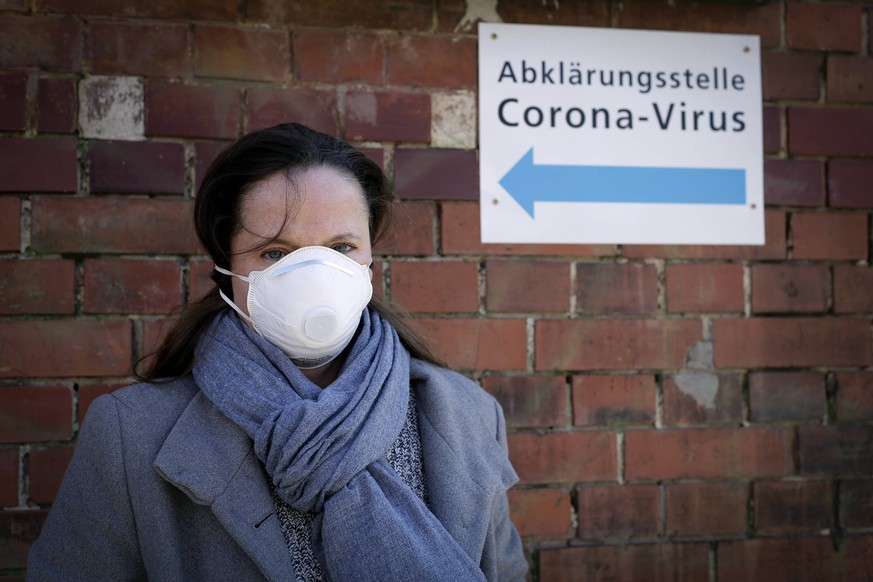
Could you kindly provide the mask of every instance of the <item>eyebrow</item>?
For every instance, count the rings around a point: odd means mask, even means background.
[[[327,243],[332,243],[347,239],[360,240],[361,237],[351,232],[344,232],[333,235],[331,238],[327,239]],[[280,237],[267,239],[267,237],[262,237],[266,240],[287,246],[295,246],[297,245],[288,240]]]

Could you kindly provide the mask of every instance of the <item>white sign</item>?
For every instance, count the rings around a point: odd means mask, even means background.
[[[483,23],[479,24],[480,189],[482,242],[512,243],[764,244],[762,121],[759,40],[757,36]]]

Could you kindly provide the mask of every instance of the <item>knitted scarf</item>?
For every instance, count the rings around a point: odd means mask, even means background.
[[[366,310],[337,380],[323,390],[306,378],[281,350],[259,336],[232,313],[218,315],[198,344],[193,375],[199,387],[215,406],[252,438],[255,451],[280,496],[299,512],[315,512],[312,541],[314,552],[329,580],[419,580],[485,580],[483,573],[424,504],[389,465],[385,457],[402,429],[409,400],[409,355],[400,342],[395,330],[374,311]]]

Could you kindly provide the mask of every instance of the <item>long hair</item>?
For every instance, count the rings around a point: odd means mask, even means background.
[[[197,193],[194,208],[195,231],[201,243],[216,265],[230,270],[231,238],[241,228],[239,215],[242,198],[251,188],[275,174],[282,173],[291,179],[305,169],[324,167],[333,168],[354,178],[364,191],[369,218],[369,233],[372,244],[377,242],[384,234],[389,224],[393,199],[386,177],[377,164],[345,142],[295,123],[287,123],[251,133],[239,139],[217,157],[208,170]],[[140,360],[134,370],[135,377],[143,381],[169,380],[189,374],[193,366],[194,350],[201,335],[217,315],[228,307],[219,294],[219,288],[229,297],[233,297],[230,278],[213,270],[212,279],[217,285],[202,298],[185,307],[158,347],[146,369],[140,373],[136,368],[147,358]],[[439,365],[445,365],[431,353],[423,339],[396,313],[386,304],[374,296],[368,305],[395,328],[402,343],[414,357]]]

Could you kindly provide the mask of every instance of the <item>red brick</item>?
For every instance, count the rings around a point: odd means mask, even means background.
[[[188,294],[187,301],[190,303],[200,299],[215,288],[215,284],[211,277],[214,271],[214,262],[210,259],[204,259],[202,260],[190,260],[189,265]],[[376,285],[375,279],[373,284]]]
[[[869,321],[857,319],[780,318],[752,318],[748,319],[719,319],[714,321],[714,360],[717,367],[755,368],[760,367],[797,367],[870,365],[873,361]]]
[[[827,310],[830,287],[830,272],[826,266],[813,265],[759,264],[752,266],[752,312],[759,313],[818,312]]]
[[[864,421],[873,420],[873,372],[838,372],[836,376],[838,385],[837,396],[837,418],[841,421]]]
[[[522,370],[526,368],[526,321],[519,319],[434,319],[414,319],[414,325],[420,329],[426,338],[430,338],[436,354],[453,368],[465,370]]]
[[[519,490],[515,489],[508,492],[511,519],[521,536],[526,538],[547,539],[566,539],[571,537],[571,507],[570,496],[566,491],[554,489]]]
[[[574,376],[572,380],[572,390],[574,425],[578,426],[593,425],[654,424],[656,412],[656,389],[654,376],[646,373],[636,375],[594,375]]]
[[[504,22],[527,24],[535,24],[610,27],[610,10],[608,0],[592,0],[584,2],[558,3],[529,2],[525,0],[501,0],[497,6],[497,12]],[[466,4],[462,1],[453,3],[444,1],[437,4],[441,32],[455,32],[466,13]],[[476,32],[476,23],[474,22],[467,28],[460,28],[460,32]]]
[[[47,510],[23,510],[17,511],[0,512],[0,548],[4,548],[0,553],[0,569],[24,569],[26,566],[29,549],[38,536],[47,515]]]
[[[121,2],[114,0],[40,0],[40,9],[71,14],[80,14],[142,18],[169,19],[224,20],[235,20],[237,16],[237,0],[186,0],[182,2],[175,0],[128,0]]]
[[[774,4],[757,7],[739,4],[730,5],[704,2],[677,5],[670,3],[640,2],[630,2],[622,5],[618,15],[617,26],[624,28],[637,28],[760,35],[762,47],[773,47],[779,45],[780,15],[779,6]]]
[[[149,193],[160,194],[182,194],[184,190],[185,176],[185,155],[182,145],[175,143],[101,141],[92,141],[90,148],[90,174],[91,188],[93,192]]]
[[[836,265],[834,269],[834,310],[838,313],[868,313],[873,312],[873,296],[870,292],[873,287],[873,268],[865,266]]]
[[[652,265],[637,264],[579,263],[576,270],[576,310],[580,313],[602,313],[647,314],[656,312],[658,307],[657,269]]]
[[[34,197],[32,204],[32,247],[35,252],[132,253],[157,253],[174,254],[199,252],[199,244],[193,231],[191,200],[153,199]],[[76,220],[69,220],[74,215]]]
[[[56,72],[80,72],[82,63],[81,24],[72,18],[55,18],[39,16],[22,16],[2,15],[0,19],[0,68],[36,68]]]
[[[791,217],[794,243],[794,259],[820,259],[851,260],[867,258],[868,242],[868,214],[844,214],[800,212]]]
[[[72,391],[67,386],[0,386],[0,417],[3,421],[0,425],[0,442],[8,443],[15,442],[32,442],[70,439],[72,435]],[[4,335],[10,324],[19,322],[7,322],[0,331],[0,335]],[[17,343],[22,343],[26,338],[19,338]],[[15,351],[15,347],[10,346],[8,351]],[[8,340],[3,343],[9,345]]]
[[[123,384],[114,383],[110,384],[80,384],[78,390],[77,421],[81,427],[87,413],[88,409],[95,399],[100,396],[111,392],[125,385]]]
[[[862,479],[849,479],[841,481],[839,485],[840,508],[839,513],[840,525],[847,528],[869,528],[873,523],[873,479],[864,478]]]
[[[786,255],[786,237],[785,212],[770,210],[765,213],[765,245],[623,245],[623,255],[628,258],[703,259],[784,259]]]
[[[397,30],[431,30],[433,20],[432,2],[428,0],[397,0],[389,3],[360,0],[333,2],[320,2],[308,5],[282,0],[252,0],[247,3],[247,18],[252,21],[280,22],[293,25],[332,28],[352,27]]]
[[[552,262],[529,260],[512,260],[496,259],[486,262],[486,290],[486,307],[489,312],[568,312],[570,305],[570,264],[565,262]]]
[[[873,156],[873,109],[788,107],[788,151],[793,154],[839,156]]]
[[[481,244],[479,203],[443,203],[441,207],[441,232],[442,250],[444,254],[467,254],[561,256],[614,256],[616,252],[616,245],[518,244]]]
[[[823,163],[817,160],[767,159],[764,163],[764,193],[766,205],[813,206],[824,206],[825,198]]]
[[[828,70],[827,79],[827,98],[829,102],[873,103],[873,59],[867,56],[829,55],[827,63]]]
[[[72,314],[75,306],[74,288],[75,284],[74,265],[72,260],[28,260],[0,259],[0,314]]]
[[[4,10],[8,10],[25,11],[26,7],[25,0],[0,0],[0,9]]]
[[[869,453],[873,444],[873,425],[836,425],[820,426],[808,425],[798,427],[798,459],[800,472],[804,474],[855,473],[873,473],[873,458]]]
[[[69,446],[46,449],[32,449],[28,454],[29,499],[38,504],[47,504],[53,502],[66,470],[72,458],[74,447]]]
[[[791,429],[771,428],[724,428],[720,429],[704,429],[650,430],[628,431],[625,436],[625,471],[628,481],[686,478],[745,478],[789,475],[793,473],[792,442],[792,433]]]
[[[19,481],[19,453],[17,448],[4,448],[0,450],[0,506],[12,506],[18,504]]]
[[[539,579],[545,582],[577,582],[581,580],[638,581],[652,581],[707,580],[709,573],[709,544],[674,544],[664,543],[618,546],[608,545],[541,550],[539,554]]]
[[[749,378],[749,414],[750,420],[757,422],[818,420],[824,417],[827,411],[825,379],[821,372],[753,372]]]
[[[781,144],[782,140],[781,133],[781,116],[782,109],[778,107],[764,105],[762,114],[763,134],[763,148],[765,153],[777,153],[781,151]]]
[[[809,53],[769,52],[762,53],[762,80],[763,96],[764,100],[789,99],[798,99],[815,100],[819,98],[822,61],[819,55]]]
[[[700,321],[684,320],[538,320],[535,328],[536,370],[583,370],[661,368],[679,368],[683,366],[688,350],[701,338]]]
[[[445,89],[474,87],[477,82],[477,45],[474,39],[455,37],[408,36],[404,35],[391,40],[387,44],[387,83],[391,85],[438,88]]]
[[[37,127],[40,132],[59,133],[72,133],[76,131],[78,106],[78,99],[75,80],[70,79],[48,78],[39,80],[38,89],[38,110]]]
[[[5,74],[0,76],[0,130],[17,131],[25,131],[25,116],[27,76],[23,74]]]
[[[509,440],[510,459],[520,478],[521,483],[553,483],[615,481],[617,476],[616,440],[612,433],[604,431],[596,432],[564,432],[540,434],[527,433],[510,435]]]
[[[412,312],[444,313],[455,312],[474,312],[478,310],[478,264],[470,262],[391,262],[391,300]]]
[[[395,153],[395,190],[398,197],[408,199],[475,199],[479,198],[478,183],[478,163],[475,151],[398,148]]]
[[[434,223],[436,216],[436,211],[434,205],[430,203],[396,203],[392,210],[391,222],[382,239],[378,240],[374,248],[374,252],[381,255],[413,255],[426,256],[431,255],[435,252],[434,237]]]
[[[228,144],[223,142],[197,142],[195,145],[195,161],[194,165],[195,173],[195,188],[199,189],[206,174],[206,173],[213,162],[221,152],[228,147]]]
[[[181,305],[181,268],[176,260],[95,259],[86,259],[84,263],[84,312],[89,313],[167,313]]]
[[[382,78],[384,49],[381,37],[375,34],[313,30],[295,30],[293,41],[294,69],[296,77],[301,80],[331,83],[350,83],[359,82],[374,85],[382,85]]]
[[[20,201],[17,197],[4,196],[0,196],[0,251],[19,250],[20,246],[20,226],[21,220]]]
[[[34,138],[0,137],[0,173],[3,177],[0,187],[0,191],[15,192],[75,192],[78,184],[77,172],[76,141],[72,138]]]
[[[745,483],[683,483],[666,485],[666,527],[669,535],[686,537],[691,536],[706,536],[739,535],[746,532],[746,512],[748,489]]]
[[[569,411],[566,379],[562,376],[491,376],[482,379],[483,387],[497,399],[503,408],[508,428],[526,427],[538,427],[567,426],[569,419]]]
[[[316,130],[332,135],[339,135],[336,94],[334,90],[254,88],[248,90],[248,107],[246,115],[246,125],[248,132],[282,123],[295,122],[306,125]]]
[[[194,86],[159,82],[152,82],[147,85],[145,97],[146,114],[145,129],[147,135],[154,135],[178,137],[226,138],[236,138],[239,132],[239,121],[240,99],[239,91],[233,87]]]
[[[189,70],[188,56],[187,25],[167,23],[163,24],[147,24],[98,21],[90,24],[90,55],[92,72],[99,74],[122,74],[152,77],[177,77],[186,75]]]
[[[844,537],[839,545],[835,546],[830,536],[818,536],[781,539],[751,539],[721,542],[718,546],[718,580],[741,580],[745,582],[762,582],[776,580],[826,580],[836,582],[849,582],[868,578],[870,570],[870,557],[873,553],[873,536]]]
[[[345,139],[357,141],[383,141],[408,142],[413,141],[426,142],[430,140],[431,111],[430,96],[426,94],[412,94],[381,92],[349,92],[346,98],[345,117]]]
[[[666,266],[666,306],[668,311],[675,312],[742,312],[744,303],[743,286],[743,267],[738,264],[671,264]]]
[[[274,30],[263,28],[216,25],[194,25],[194,76],[248,80],[279,81],[285,79],[289,73],[289,42],[286,30]]]
[[[693,371],[695,372],[683,372],[664,380],[664,422],[668,425],[729,424],[738,425],[742,419],[742,376],[738,374],[730,374]]]
[[[129,374],[131,361],[131,327],[129,321],[54,320],[48,321],[32,321],[16,320],[0,322],[0,344],[6,346],[0,356],[0,377],[66,377],[89,376],[119,376]]]
[[[828,165],[828,202],[830,207],[855,208],[873,208],[873,161],[867,160],[829,160]]]
[[[626,539],[642,537],[653,537],[659,533],[659,488],[655,485],[608,485],[581,487],[577,488],[578,520],[578,538],[600,540],[604,538],[615,538]]]
[[[824,4],[809,4],[791,1],[787,5],[786,22],[786,39],[788,47],[792,49],[837,50],[857,52],[861,50],[862,30],[862,6],[831,2]]]
[[[756,532],[780,533],[808,531],[813,532],[830,527],[831,488],[827,482],[820,481],[792,482],[759,482],[754,484],[754,507]]]

